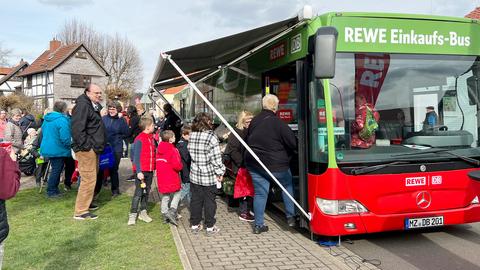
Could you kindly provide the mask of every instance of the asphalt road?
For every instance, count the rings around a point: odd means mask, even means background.
[[[425,230],[405,231],[366,235],[343,237],[342,245],[361,257],[367,260],[372,260],[377,263],[380,262],[379,268],[391,270],[400,269],[398,270],[423,269],[448,270],[459,269],[463,270],[480,269],[480,223],[475,223],[463,225],[451,226]]]

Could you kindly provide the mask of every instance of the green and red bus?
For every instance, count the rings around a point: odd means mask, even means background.
[[[294,173],[295,197],[299,205],[309,213],[309,219],[303,217],[301,224],[315,234],[333,236],[400,230],[468,223],[480,221],[480,185],[476,171],[480,164],[479,133],[480,113],[480,26],[477,20],[450,17],[379,13],[358,13],[343,12],[312,16],[302,16],[205,43],[167,52],[196,81],[196,85],[227,121],[233,124],[239,111],[246,109],[255,113],[261,110],[261,97],[267,93],[277,94],[280,101],[278,114],[297,134],[299,148],[291,166]],[[357,120],[355,98],[361,92],[379,115],[373,145],[362,148],[352,146],[352,125]],[[175,96],[175,104],[184,119],[188,119],[200,111],[212,112],[200,98],[187,88]],[[171,67],[158,68],[152,84],[157,90],[181,83]],[[436,124],[425,129],[426,107],[432,107],[436,113]],[[330,43],[336,35],[336,42]]]

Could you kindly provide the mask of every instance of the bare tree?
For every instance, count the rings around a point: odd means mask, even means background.
[[[133,93],[140,85],[142,81],[142,63],[137,49],[126,37],[122,37],[118,34],[112,36],[98,32],[92,27],[73,19],[73,20],[65,22],[57,37],[65,44],[82,43],[86,46],[109,73],[110,75],[107,87],[110,89],[117,89],[126,90]]]
[[[3,48],[1,41],[0,44],[0,65],[5,66],[6,66],[10,63],[8,63],[8,59],[10,56],[12,52],[12,50],[10,49]]]

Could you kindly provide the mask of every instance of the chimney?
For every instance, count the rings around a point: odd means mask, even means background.
[[[58,39],[57,41],[54,37],[54,39],[50,41],[50,49],[49,47],[50,52],[54,52],[55,51],[61,46],[61,43]]]

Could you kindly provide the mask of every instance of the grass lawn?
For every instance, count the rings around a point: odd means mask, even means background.
[[[37,188],[19,192],[14,199],[7,201],[7,209],[10,228],[10,234],[5,243],[5,255],[2,269],[183,269],[168,225],[161,223],[158,207],[151,204],[149,209],[154,222],[147,224],[139,220],[135,226],[127,226],[128,214],[132,197],[122,195],[110,201],[109,190],[104,190],[99,199],[99,209],[94,212],[100,216],[97,220],[76,221],[72,218],[76,194],[74,189],[61,199],[47,199],[44,194],[38,194]]]

